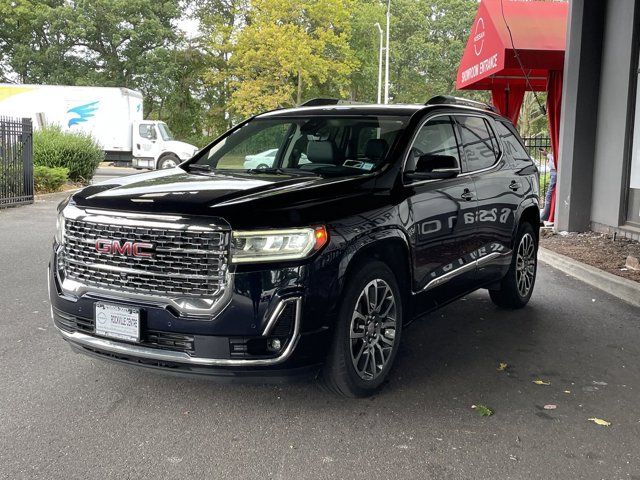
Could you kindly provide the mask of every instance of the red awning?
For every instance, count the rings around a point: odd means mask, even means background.
[[[508,85],[512,88],[523,87],[527,90],[546,91],[549,70],[563,71],[566,36],[568,3],[557,2],[508,0],[481,0],[460,65],[457,76],[456,89],[490,90],[499,85]],[[525,86],[525,77],[515,54],[514,45],[529,78],[530,86]],[[513,38],[513,43],[506,25],[508,22]]]

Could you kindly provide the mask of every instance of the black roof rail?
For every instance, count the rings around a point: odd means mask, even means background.
[[[471,107],[491,111],[497,114],[497,110],[492,106],[486,103],[472,100],[464,98],[447,95],[440,95],[434,97],[427,101],[425,105],[455,105]]]
[[[360,102],[353,101],[349,100],[344,100],[332,98],[315,98],[307,101],[299,105],[299,107],[305,107],[322,106],[329,105],[350,104],[360,104]]]

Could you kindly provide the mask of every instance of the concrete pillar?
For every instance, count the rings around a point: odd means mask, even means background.
[[[602,56],[602,43],[607,1],[575,0],[570,2],[564,72],[563,99],[561,114],[560,143],[556,209],[556,230],[583,231],[588,229],[591,219],[592,189],[600,75]]]

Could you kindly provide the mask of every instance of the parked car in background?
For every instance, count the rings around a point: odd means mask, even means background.
[[[364,105],[335,108],[332,104],[273,111],[246,120],[177,168],[120,178],[86,187],[61,204],[48,279],[54,325],[74,349],[92,356],[150,368],[239,379],[319,375],[330,389],[345,396],[367,396],[378,390],[391,370],[405,327],[414,319],[480,288],[488,289],[494,304],[507,309],[523,308],[530,299],[536,278],[539,222],[537,170],[512,124],[483,104],[438,96],[425,105]],[[273,158],[275,163],[253,171],[237,161],[249,152],[256,158]]]
[[[56,125],[64,131],[89,133],[105,151],[105,160],[128,164],[137,168],[159,169],[172,167],[192,157],[198,149],[192,145],[175,140],[165,122],[143,119],[143,98],[140,92],[124,88],[41,85],[0,84],[0,115],[31,118],[35,129]]]
[[[245,169],[262,169],[269,168],[273,167],[278,149],[271,149],[252,155],[248,155],[245,157],[244,166]],[[301,164],[309,163],[306,156],[303,152],[298,163]]]

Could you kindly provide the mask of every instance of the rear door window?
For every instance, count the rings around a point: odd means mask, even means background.
[[[451,118],[447,116],[433,118],[423,125],[416,136],[408,157],[405,169],[407,172],[415,171],[417,161],[421,155],[437,155],[450,156],[455,158],[459,167],[461,162],[453,124]]]
[[[466,160],[467,170],[471,172],[485,169],[494,165],[498,159],[499,153],[497,142],[488,123],[483,117],[477,116],[470,116],[456,115],[456,119],[459,126],[462,144]]]

